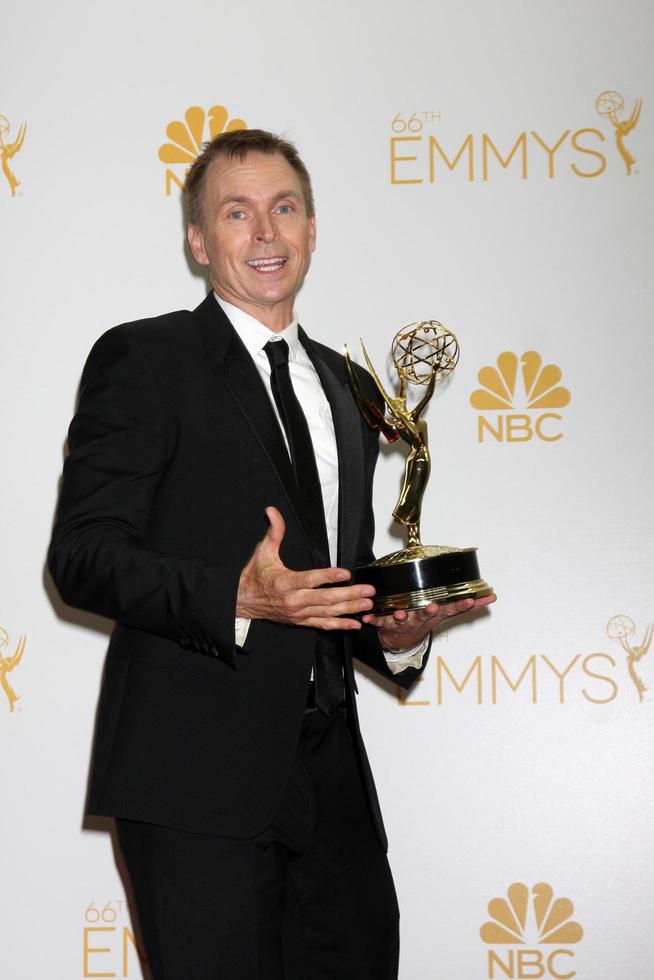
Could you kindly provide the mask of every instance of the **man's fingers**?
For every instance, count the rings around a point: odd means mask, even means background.
[[[417,618],[423,620],[443,618],[448,618],[474,610],[486,606],[495,601],[496,596],[493,594],[476,599],[471,597],[464,598],[444,605],[440,605],[433,603],[423,608],[412,611],[412,615]],[[407,616],[401,617],[397,612],[394,615],[398,622],[406,622]]]
[[[378,629],[382,629],[389,626],[389,617],[380,616],[376,616],[372,614],[362,615],[362,622],[368,625],[370,625]]]
[[[307,622],[301,624],[308,626],[329,631],[353,631],[360,630],[362,626],[361,622],[357,620],[345,618],[323,617],[316,616],[310,618]]]
[[[282,607],[288,615],[300,617],[304,620],[309,617],[317,617],[321,618],[366,613],[372,608],[372,601],[370,595],[361,593],[367,587],[351,586],[350,587],[329,589],[311,589],[301,588],[288,590],[280,599]]]
[[[444,607],[446,611],[446,615],[450,617],[481,608],[490,604],[496,600],[495,594],[482,597],[476,599],[470,598],[459,600],[455,603],[451,603]]]
[[[260,544],[268,548],[277,556],[285,533],[286,529],[284,520],[280,512],[273,506],[268,506],[265,510],[266,515],[269,522],[269,527]]]
[[[383,630],[395,629],[399,630],[412,624],[428,625],[432,628],[436,628],[452,617],[490,605],[498,597],[494,594],[476,599],[468,598],[442,605],[432,603],[428,606],[413,610],[398,610],[391,614],[383,616],[368,614],[362,617],[364,623]]]
[[[312,569],[301,572],[294,573],[297,578],[297,583],[296,587],[300,588],[315,589],[328,585],[336,585],[348,581],[351,577],[351,573],[345,569],[334,567],[329,567],[318,569]],[[374,588],[370,586],[355,586],[359,589],[370,589],[366,594],[374,595]]]
[[[490,595],[482,597],[476,600],[476,606],[486,606],[496,601],[497,597],[495,593],[491,593]]]

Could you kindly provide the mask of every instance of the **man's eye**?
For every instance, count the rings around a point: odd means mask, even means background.
[[[279,205],[278,210],[277,208],[278,213],[283,214],[289,214],[293,211],[291,205],[283,204],[284,205]]]
[[[242,220],[245,216],[245,212],[241,210],[237,210],[230,212],[229,217],[234,220]]]

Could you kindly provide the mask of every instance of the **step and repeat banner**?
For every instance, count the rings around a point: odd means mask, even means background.
[[[190,3],[84,4],[79,0],[55,7],[29,1],[4,15],[0,97],[0,218],[2,230],[2,588],[0,592],[0,742],[2,750],[0,974],[12,980],[80,980],[92,977],[140,978],[144,974],[107,822],[84,818],[86,781],[98,690],[111,623],[63,607],[43,567],[69,425],[84,359],[97,336],[115,323],[200,304],[207,284],[185,247],[180,189],[203,141],[228,128],[256,125],[294,139],[314,178],[319,244],[297,308],[307,332],[334,347],[364,343],[387,386],[395,384],[389,350],[396,330],[417,320],[437,319],[456,334],[462,351],[457,369],[437,390],[427,412],[433,461],[422,521],[426,543],[478,547],[482,573],[498,592],[495,606],[436,635],[425,675],[408,695],[361,672],[359,704],[391,842],[390,854],[402,911],[401,980],[652,979],[654,975],[654,767],[652,364],[653,84],[651,55],[652,7],[640,2],[424,2]],[[391,518],[404,466],[401,450],[384,446],[375,489],[378,554],[404,546]]]

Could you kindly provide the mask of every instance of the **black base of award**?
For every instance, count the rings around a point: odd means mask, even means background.
[[[467,598],[479,598],[491,594],[493,590],[481,577],[475,548],[458,549],[445,547],[417,545],[386,556],[374,562],[356,569],[353,577],[354,583],[367,584],[375,587],[373,614],[384,615],[402,609],[422,608],[432,603],[443,604]]]

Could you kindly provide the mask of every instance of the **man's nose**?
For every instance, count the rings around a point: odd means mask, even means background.
[[[277,231],[272,215],[262,215],[259,216],[255,230],[255,237],[260,241],[268,243],[273,241],[277,236]]]

